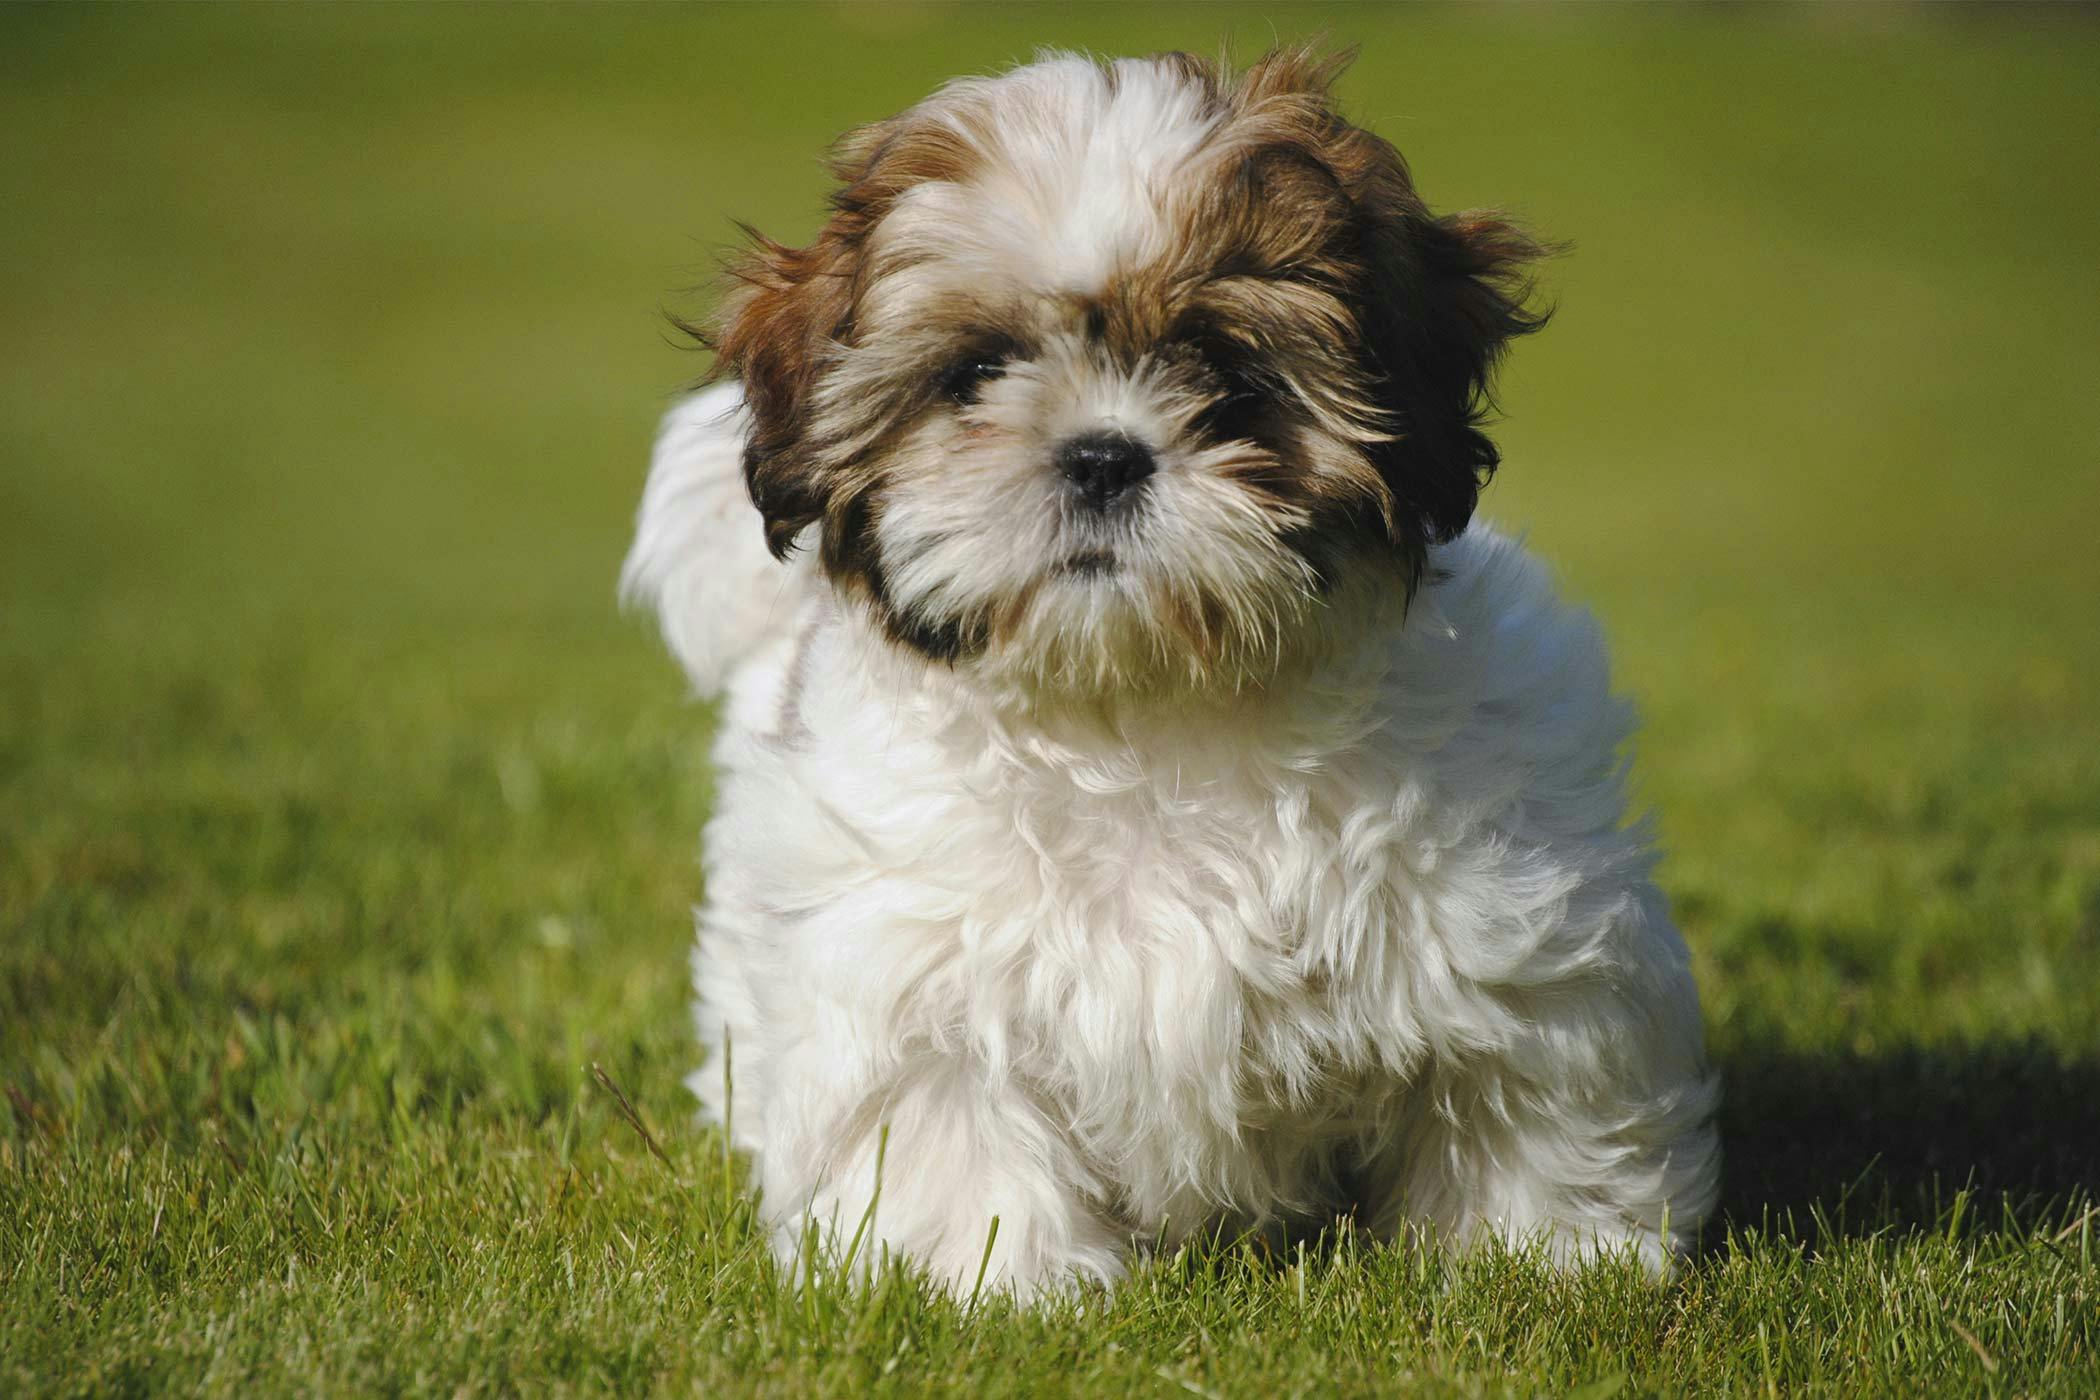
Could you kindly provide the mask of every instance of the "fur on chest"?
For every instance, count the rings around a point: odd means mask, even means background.
[[[1232,1123],[1308,1105],[1364,1064],[1406,1064],[1419,1053],[1406,983],[1440,958],[1426,922],[1443,878],[1448,837],[1423,820],[1422,778],[1383,740],[1369,687],[1327,695],[1318,709],[1252,703],[1227,716],[1155,717],[1145,724],[1015,732],[969,710],[887,696],[820,630],[781,669],[774,725],[738,757],[719,826],[723,839],[749,848],[750,813],[764,812],[767,905],[796,913],[798,938],[849,922],[858,976],[897,987],[896,1006],[935,1043],[965,1045],[995,1068],[1093,1089],[1134,1082],[1200,1101],[1196,1111]]]

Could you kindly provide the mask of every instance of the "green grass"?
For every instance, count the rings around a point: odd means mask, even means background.
[[[0,14],[0,1153],[0,1392],[605,1390],[1209,1393],[1823,1391],[2088,1395],[2100,1388],[2100,877],[2100,282],[2100,27],[2089,13],[1551,11],[11,9]],[[896,1274],[866,1294],[779,1277],[679,1084],[694,1060],[684,976],[709,720],[610,592],[656,412],[698,365],[666,341],[657,308],[704,273],[734,214],[792,236],[813,228],[829,136],[1046,41],[1122,50],[1264,44],[1273,30],[1361,42],[1352,109],[1400,142],[1438,204],[1505,203],[1578,250],[1548,272],[1560,319],[1513,359],[1491,516],[1524,529],[1606,621],[1648,723],[1637,773],[1671,848],[1664,879],[1695,950],[1728,1094],[1726,1204],[1699,1263],[1667,1289],[1606,1269],[1561,1281],[1522,1259],[1324,1245],[1278,1260],[1223,1245],[1155,1261],[1108,1300],[1034,1314],[933,1300]],[[669,1158],[658,1162],[587,1071],[596,1062],[633,1097]]]

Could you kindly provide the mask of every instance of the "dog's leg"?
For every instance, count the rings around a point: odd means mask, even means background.
[[[1717,1090],[1702,1070],[1682,1073],[1671,1083],[1603,1088],[1527,1076],[1503,1059],[1491,1059],[1433,1071],[1414,1088],[1403,1116],[1384,1143],[1372,1150],[1364,1172],[1366,1214],[1378,1236],[1389,1239],[1409,1224],[1427,1228],[1435,1238],[1464,1245],[1490,1233],[1517,1247],[1540,1245],[1557,1264],[1570,1268],[1592,1258],[1629,1252],[1659,1275],[1688,1249],[1718,1190],[1719,1147],[1710,1117]],[[1536,1066],[1543,1046],[1521,1056],[1524,1070]]]
[[[797,1056],[776,1080],[775,1114],[761,1158],[765,1198],[783,1257],[799,1258],[813,1232],[835,1265],[851,1251],[856,1271],[870,1267],[885,1249],[924,1268],[937,1283],[967,1297],[981,1282],[986,1291],[1008,1288],[1025,1298],[1086,1278],[1110,1283],[1124,1273],[1127,1243],[1097,1207],[1100,1185],[1026,1088],[1010,1080],[998,1081],[960,1057],[928,1057],[892,1077],[880,1092],[830,1081],[840,1063],[829,1055]]]

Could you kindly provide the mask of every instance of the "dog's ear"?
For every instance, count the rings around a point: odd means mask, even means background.
[[[724,304],[712,342],[717,353],[717,373],[734,373],[742,382],[751,427],[744,453],[744,474],[751,498],[763,516],[767,546],[776,557],[785,557],[799,532],[822,514],[826,498],[806,450],[809,397],[821,369],[845,329],[851,307],[850,249],[827,228],[811,246],[798,249],[772,241],[746,226],[750,248],[729,267],[736,286]]]
[[[1492,373],[1511,339],[1541,328],[1547,315],[1527,309],[1531,288],[1526,269],[1546,250],[1511,222],[1493,213],[1471,212],[1435,218],[1408,185],[1399,156],[1383,143],[1367,137],[1382,149],[1393,173],[1374,182],[1358,205],[1365,220],[1367,287],[1359,318],[1370,381],[1395,435],[1375,453],[1394,496],[1399,521],[1419,535],[1405,543],[1416,550],[1464,531],[1500,455],[1483,428],[1491,407]]]
[[[815,240],[802,249],[781,244],[742,224],[748,247],[726,266],[732,284],[708,341],[717,352],[716,374],[733,373],[742,381],[751,427],[743,461],[748,490],[764,519],[767,545],[775,557],[785,557],[801,530],[824,515],[829,493],[810,452],[811,394],[824,368],[850,332],[861,247],[884,202],[871,187],[870,173],[893,125],[882,123],[852,131],[834,148],[832,168],[842,187],[832,196],[833,213]]]
[[[1547,250],[1498,214],[1475,212],[1436,218],[1417,194],[1403,159],[1388,142],[1344,120],[1335,109],[1332,89],[1354,54],[1301,47],[1275,50],[1250,67],[1242,80],[1241,103],[1269,114],[1268,121],[1323,164],[1345,193],[1353,209],[1357,310],[1364,377],[1393,437],[1372,452],[1392,494],[1390,523],[1398,546],[1419,564],[1422,549],[1463,531],[1499,455],[1484,431],[1494,367],[1511,338],[1540,328],[1547,318],[1528,309],[1528,267]]]

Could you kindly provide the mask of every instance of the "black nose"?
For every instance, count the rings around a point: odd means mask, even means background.
[[[1096,433],[1068,440],[1058,449],[1057,464],[1067,480],[1072,483],[1090,508],[1103,511],[1136,488],[1156,470],[1153,456],[1145,445],[1119,433]]]

